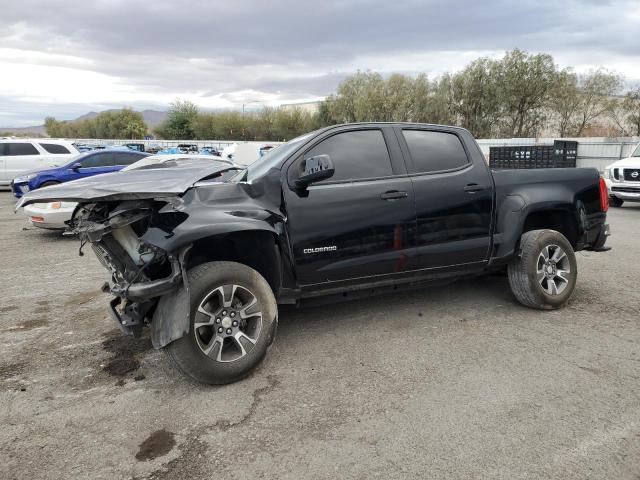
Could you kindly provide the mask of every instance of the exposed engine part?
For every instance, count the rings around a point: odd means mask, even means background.
[[[114,238],[122,247],[127,253],[136,265],[141,266],[146,264],[152,260],[154,256],[154,252],[146,246],[142,244],[130,224],[116,229],[111,232]]]

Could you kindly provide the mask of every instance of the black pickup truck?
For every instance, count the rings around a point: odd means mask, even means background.
[[[491,171],[471,134],[462,128],[397,122],[337,125],[309,133],[280,146],[245,169],[221,160],[183,160],[98,176],[25,194],[18,206],[36,202],[60,200],[80,202],[69,229],[90,245],[111,276],[103,288],[114,295],[109,309],[124,333],[136,335],[148,324],[155,348],[167,347],[180,369],[199,381],[215,384],[233,382],[248,374],[263,358],[275,335],[278,315],[277,304],[303,304],[310,301],[343,299],[504,270],[515,298],[525,306],[541,309],[559,309],[571,296],[577,277],[575,250],[606,251],[608,196],[606,186],[595,169],[562,169]]]

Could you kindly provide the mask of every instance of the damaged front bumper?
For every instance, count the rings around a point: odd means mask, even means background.
[[[109,312],[124,334],[138,336],[142,333],[142,327],[151,323],[161,299],[174,293],[179,289],[187,291],[186,258],[192,245],[183,246],[175,252],[169,252],[151,243],[140,238],[148,229],[161,221],[158,217],[158,206],[150,202],[122,202],[115,206],[88,206],[75,217],[72,223],[72,232],[78,235],[83,243],[90,243],[92,249],[100,262],[110,273],[110,280],[103,285],[102,290],[115,296],[109,303]]]

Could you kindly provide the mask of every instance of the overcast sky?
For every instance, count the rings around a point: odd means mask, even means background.
[[[0,126],[39,125],[47,114],[66,120],[91,111],[124,106],[163,109],[175,98],[190,99],[202,108],[239,108],[243,102],[255,101],[251,106],[317,99],[334,91],[341,78],[358,70],[413,73],[426,72],[431,76],[458,69],[479,56],[498,56],[515,47],[532,52],[550,52],[560,66],[573,66],[579,73],[600,65],[616,71],[632,81],[640,80],[640,1],[572,0],[536,0],[502,1],[479,0],[419,1],[385,0],[376,1],[286,0],[210,0],[174,2],[159,0],[7,0],[0,9]]]

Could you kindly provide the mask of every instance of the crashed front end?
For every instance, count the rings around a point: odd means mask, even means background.
[[[115,296],[110,302],[110,312],[125,335],[141,335],[143,325],[150,323],[160,297],[172,292],[185,283],[185,259],[189,246],[170,253],[142,238],[151,229],[157,229],[169,236],[173,235],[173,229],[187,218],[186,214],[174,211],[164,212],[167,202],[150,200],[136,201],[104,202],[84,205],[78,209],[71,223],[71,232],[79,236],[82,248],[88,242],[99,260],[110,274],[110,281],[103,285],[103,290]]]

